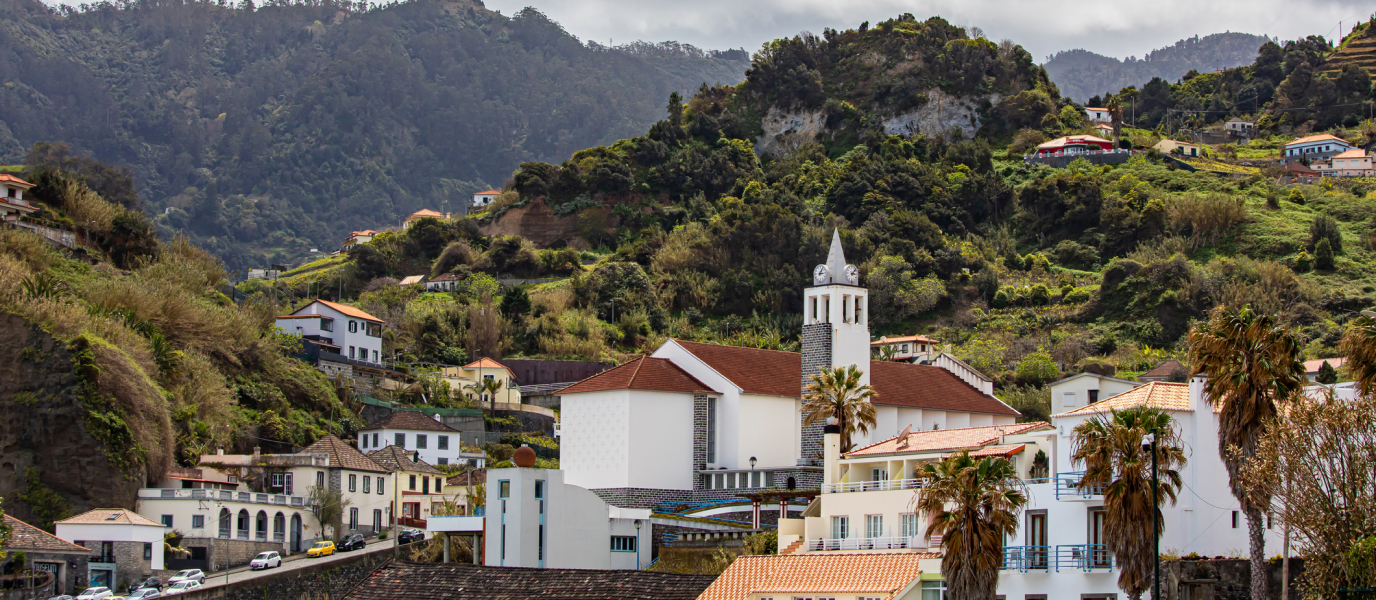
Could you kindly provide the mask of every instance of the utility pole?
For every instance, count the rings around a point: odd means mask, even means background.
[[[399,533],[397,524],[399,505],[399,467],[394,469],[393,474],[393,500],[391,510],[391,517],[393,544],[393,558],[394,562],[399,561]]]

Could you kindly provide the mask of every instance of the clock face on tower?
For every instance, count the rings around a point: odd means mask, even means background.
[[[859,273],[857,268],[853,265],[848,264],[845,268],[845,277],[848,284],[853,285],[859,285]]]
[[[828,283],[830,278],[830,269],[825,265],[818,265],[814,270],[814,283],[817,285],[822,285]]]

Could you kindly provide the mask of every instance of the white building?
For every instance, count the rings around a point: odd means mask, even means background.
[[[0,220],[14,220],[21,216],[25,216],[36,211],[39,208],[24,198],[24,192],[30,189],[35,185],[9,174],[0,174]]]
[[[876,389],[877,428],[855,440],[858,445],[891,437],[906,428],[925,430],[1014,423],[1018,413],[992,396],[992,384],[953,358],[932,366],[870,360],[867,290],[858,285],[858,272],[844,261],[838,233],[834,234],[827,264],[819,265],[805,294],[801,354],[669,339],[651,355],[656,361],[638,360],[561,390],[561,463],[569,483],[593,489],[609,502],[622,506],[650,506],[659,501],[733,496],[740,489],[815,489],[821,482],[821,425],[802,427],[802,391],[807,377],[823,367],[860,366],[864,381]],[[664,457],[657,467],[635,465],[649,456]]]
[[[276,326],[288,334],[297,334],[309,340],[317,340],[338,347],[343,357],[374,365],[381,365],[382,331],[383,321],[355,307],[318,299],[290,314],[276,317]]]
[[[1141,383],[1104,375],[1087,372],[1083,372],[1054,382],[1049,385],[1051,396],[1052,410],[1070,410],[1098,402],[1102,398],[1112,397],[1142,385]]]
[[[1373,158],[1365,149],[1355,148],[1335,155],[1327,161],[1316,161],[1310,166],[1315,170],[1326,176],[1345,177],[1368,177],[1376,175],[1376,170],[1373,170]]]
[[[1085,113],[1088,120],[1092,123],[1109,123],[1113,120],[1110,112],[1107,108],[1099,107],[1085,107]]]
[[[434,465],[462,464],[466,461],[461,455],[460,432],[443,424],[438,418],[429,417],[419,411],[398,410],[360,430],[358,434],[358,449],[370,452],[393,446],[418,453],[421,460]]]
[[[486,566],[594,569],[643,569],[651,563],[652,526],[650,510],[620,508],[609,504],[587,489],[565,483],[563,471],[554,469],[509,468],[488,470],[486,490],[486,531],[483,559]]]
[[[1341,138],[1328,134],[1319,134],[1296,139],[1286,144],[1282,158],[1283,163],[1307,158],[1311,161],[1326,159],[1347,151],[1353,148],[1352,144]]]
[[[462,488],[446,489],[445,474],[418,457],[414,451],[407,451],[399,446],[394,445],[368,453],[368,458],[392,472],[399,487],[400,501],[399,525],[403,527],[427,527],[426,520],[435,512],[436,506],[448,501],[455,500],[454,496]]]
[[[1250,137],[1255,134],[1256,128],[1253,122],[1247,121],[1234,117],[1225,122],[1224,127],[1226,131],[1232,134],[1243,137]]]
[[[501,194],[501,190],[487,190],[485,191],[477,192],[472,195],[471,206],[476,208],[486,206],[499,195]]]
[[[351,232],[350,237],[343,242],[342,247],[345,251],[351,250],[354,246],[370,242],[379,232],[369,229],[370,230],[356,231]]]
[[[444,273],[423,282],[427,292],[451,292],[460,289],[460,285],[465,279],[453,273]]]
[[[91,549],[87,579],[89,585],[115,588],[117,584],[137,580],[164,569],[164,528],[162,524],[148,519],[133,511],[120,508],[104,508],[89,511],[54,523],[56,536],[80,546]]]
[[[889,355],[888,360],[896,361],[925,363],[929,361],[929,356],[937,352],[939,341],[922,335],[883,337],[870,343],[871,351],[871,357],[875,359],[882,359],[881,353],[887,350]]]

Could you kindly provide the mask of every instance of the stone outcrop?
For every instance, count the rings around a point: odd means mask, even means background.
[[[74,372],[72,356],[66,344],[16,314],[0,313],[0,390],[0,497],[4,498],[4,511],[19,519],[36,525],[95,508],[118,507],[133,509],[137,492],[144,478],[142,473],[126,474],[108,461],[106,448],[90,435],[85,428],[86,409],[78,397],[78,382]]]
[[[971,97],[952,96],[937,88],[933,88],[921,93],[927,100],[920,108],[892,116],[871,115],[870,119],[878,119],[886,134],[910,136],[918,134],[939,135],[958,129],[965,139],[972,138],[982,125],[978,110],[986,100],[993,106],[1002,100],[1001,94]],[[757,154],[779,155],[809,143],[815,142],[820,134],[828,133],[825,114],[820,110],[804,111],[787,111],[771,108],[761,122],[763,133],[754,145]]]
[[[569,244],[579,237],[578,212],[565,215],[556,215],[542,196],[525,205],[510,208],[480,229],[484,235],[520,235],[531,241],[537,248],[546,248],[561,242]],[[597,207],[590,210],[601,211],[605,217],[608,228],[613,229],[619,225],[619,217],[610,214],[610,210],[605,207]]]

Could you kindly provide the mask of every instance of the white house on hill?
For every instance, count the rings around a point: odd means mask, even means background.
[[[814,285],[805,291],[801,353],[711,344],[670,339],[651,354],[561,390],[561,461],[568,483],[591,489],[617,506],[646,506],[659,501],[733,496],[743,489],[812,489],[821,485],[821,425],[803,427],[802,394],[809,377],[823,367],[858,366],[876,393],[877,427],[853,441],[858,446],[891,437],[904,429],[923,430],[1013,424],[1019,413],[997,399],[956,360],[921,365],[871,360],[867,289],[860,286],[855,268],[845,263],[838,233],[834,234],[828,261],[814,271]]]
[[[276,326],[287,333],[298,334],[311,341],[320,341],[337,348],[340,354],[350,359],[373,364],[381,365],[381,327],[384,321],[354,307],[318,299],[288,315],[276,317]]]

